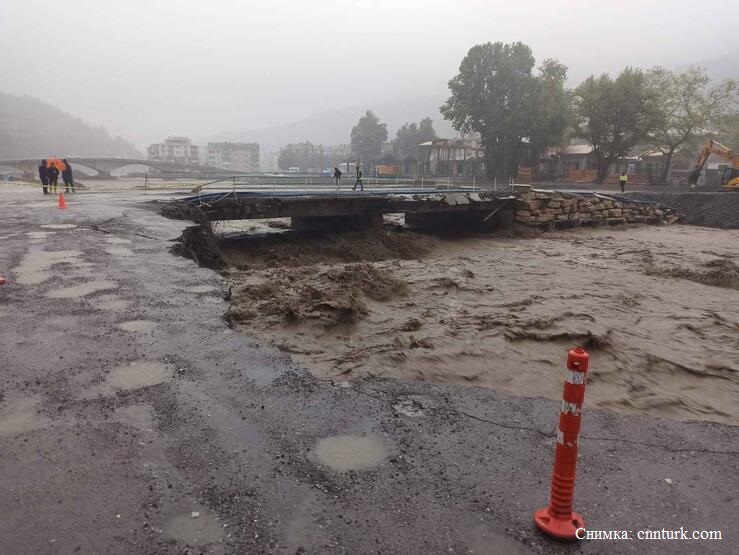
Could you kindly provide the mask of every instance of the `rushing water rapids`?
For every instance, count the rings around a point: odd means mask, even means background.
[[[622,229],[587,229],[542,235],[535,239],[482,237],[431,240],[409,234],[403,257],[377,261],[377,245],[361,236],[343,238],[343,250],[331,250],[332,239],[286,242],[278,248],[225,250],[226,256],[242,265],[243,270],[231,272],[234,299],[227,318],[246,334],[268,340],[318,376],[341,381],[365,375],[459,383],[490,388],[519,396],[560,398],[566,350],[575,343],[587,347],[592,357],[586,406],[683,419],[701,419],[736,424],[739,420],[739,274],[739,231],[683,226],[655,227],[645,226]],[[361,257],[365,241],[371,262],[345,263]],[[414,242],[419,243],[419,258],[410,256]],[[341,261],[340,253],[354,253]]]

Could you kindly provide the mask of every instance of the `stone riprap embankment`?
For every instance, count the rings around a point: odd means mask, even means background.
[[[595,193],[573,193],[533,190],[519,192],[514,218],[517,223],[537,227],[551,228],[560,227],[578,227],[582,225],[615,225],[629,223],[647,223],[651,224],[674,223],[679,218],[673,211],[658,203],[641,201]]]

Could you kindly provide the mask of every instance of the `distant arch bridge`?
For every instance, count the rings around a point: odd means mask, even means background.
[[[128,166],[145,166],[150,170],[155,170],[163,172],[224,172],[221,168],[185,163],[174,163],[150,160],[118,157],[66,157],[75,172],[80,171],[84,174],[101,178],[113,178],[112,172]],[[42,158],[36,158],[0,160],[0,173],[22,173],[25,179],[35,179],[38,174],[38,167]]]

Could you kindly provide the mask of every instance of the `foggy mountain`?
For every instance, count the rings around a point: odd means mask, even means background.
[[[432,117],[436,133],[442,137],[453,137],[457,135],[448,122],[444,120],[439,112],[439,107],[447,97],[421,97],[342,108],[320,112],[303,119],[290,123],[256,130],[223,132],[200,141],[199,145],[210,141],[259,142],[262,150],[275,151],[286,144],[308,141],[318,144],[328,145],[345,144],[350,142],[351,129],[368,109],[372,110],[388,128],[388,140],[393,139],[398,128],[407,122],[416,122],[425,117]]]
[[[0,93],[0,159],[35,157],[94,156],[109,156],[144,157],[133,144],[119,137],[112,138],[103,127],[94,127],[71,115],[51,105],[32,97]]]

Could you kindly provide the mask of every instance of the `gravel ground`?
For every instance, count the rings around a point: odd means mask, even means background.
[[[0,478],[0,553],[213,554],[276,553],[603,553],[731,553],[737,543],[737,428],[719,424],[621,416],[595,409],[585,415],[575,504],[593,530],[689,529],[722,530],[723,541],[586,541],[573,546],[554,543],[533,530],[532,513],[546,502],[559,404],[549,400],[512,398],[481,388],[369,379],[348,383],[318,381],[273,349],[230,330],[221,318],[227,307],[217,274],[168,253],[169,242],[181,233],[183,223],[165,220],[141,202],[158,197],[141,193],[84,193],[68,198],[69,210],[57,210],[53,200],[30,191],[2,189],[0,272],[10,283],[0,287]]]
[[[727,229],[739,229],[739,191],[730,191],[726,192],[649,192],[633,193],[629,195],[643,200],[654,200],[676,210],[681,216],[679,223]]]

